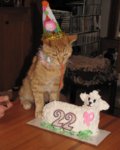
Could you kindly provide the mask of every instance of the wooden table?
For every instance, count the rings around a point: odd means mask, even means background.
[[[28,111],[24,110],[23,109],[19,102],[20,101],[16,101],[13,108],[7,112],[6,116],[4,118],[0,119],[0,150],[97,150],[119,150],[120,148],[120,118],[118,118],[104,114],[101,114],[101,119],[100,128],[110,131],[111,131],[111,133],[98,147],[88,144],[75,140],[53,133],[28,125],[26,123],[34,118],[34,108]]]

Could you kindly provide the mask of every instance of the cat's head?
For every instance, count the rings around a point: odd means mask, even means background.
[[[68,58],[71,56],[72,52],[72,44],[75,40],[76,42],[77,36],[78,35],[65,35],[61,38],[57,39],[57,38],[53,40],[49,39],[44,39],[43,42],[43,52],[44,54],[47,58],[50,64],[51,62],[54,65],[58,65],[56,66],[63,64],[63,65],[67,63]]]

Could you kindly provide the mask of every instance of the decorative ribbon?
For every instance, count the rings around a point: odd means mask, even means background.
[[[63,83],[64,71],[64,64],[61,64],[61,69],[60,67],[61,73],[59,86],[59,90],[60,89],[63,87]]]

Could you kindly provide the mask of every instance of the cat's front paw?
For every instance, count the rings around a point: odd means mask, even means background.
[[[35,112],[35,117],[38,118],[42,118],[42,111],[39,111]]]
[[[32,105],[30,102],[26,102],[22,104],[24,109],[27,110],[31,109]]]

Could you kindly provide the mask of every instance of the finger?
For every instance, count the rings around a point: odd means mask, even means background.
[[[5,102],[9,101],[9,97],[7,96],[0,96],[0,102],[4,102],[5,100]]]
[[[4,113],[8,108],[5,106],[4,105],[0,105],[0,114]]]
[[[14,105],[10,102],[7,102],[7,107],[8,109],[12,107]]]
[[[2,118],[5,114],[3,112],[1,115],[0,113],[0,118]]]

